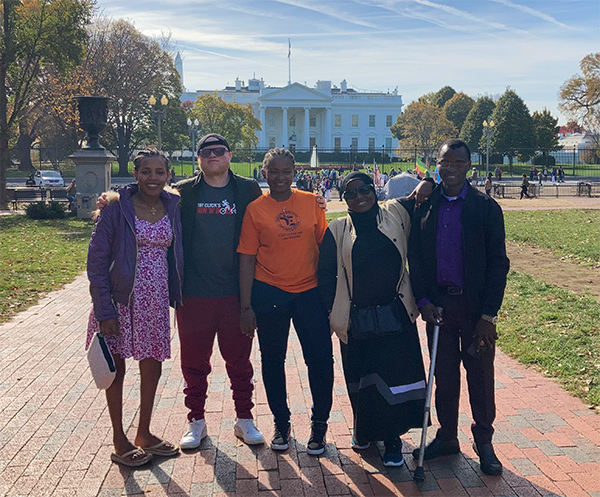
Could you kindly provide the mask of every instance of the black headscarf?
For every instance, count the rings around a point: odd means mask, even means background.
[[[349,183],[354,180],[360,180],[364,182],[364,184],[374,186],[373,180],[368,174],[357,171],[354,171],[345,176],[342,182],[340,194],[343,194],[346,190]]]

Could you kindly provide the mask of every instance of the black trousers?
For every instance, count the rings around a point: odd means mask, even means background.
[[[466,371],[467,382],[472,414],[474,421],[471,428],[476,444],[491,443],[494,430],[493,425],[496,410],[495,401],[494,365],[495,349],[487,349],[478,357],[474,357],[467,352],[474,339],[475,326],[480,317],[474,310],[466,295],[444,296],[442,300],[444,325],[440,329],[435,374],[435,405],[440,425],[436,437],[442,440],[451,440],[457,438],[461,378],[460,369],[461,361]],[[430,352],[431,350],[434,326],[427,323],[427,330]]]

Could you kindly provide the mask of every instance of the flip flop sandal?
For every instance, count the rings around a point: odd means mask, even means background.
[[[162,441],[157,444],[153,446],[140,448],[148,454],[157,456],[168,457],[176,455],[179,453],[179,447],[172,444],[172,443],[166,441]]]
[[[153,456],[142,449],[137,448],[127,452],[121,455],[114,452],[111,455],[111,460],[116,463],[129,467],[138,467],[148,463],[152,460]]]

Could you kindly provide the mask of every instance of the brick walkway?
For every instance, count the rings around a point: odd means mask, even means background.
[[[462,454],[437,460],[426,466],[426,481],[420,488],[414,485],[408,470],[416,466],[410,452],[419,439],[421,430],[414,430],[403,438],[407,465],[402,468],[383,468],[378,451],[374,446],[361,457],[350,449],[351,410],[340,367],[339,348],[336,343],[335,396],[326,453],[318,459],[306,455],[305,446],[309,432],[310,397],[307,376],[296,336],[292,338],[287,361],[288,386],[296,444],[285,453],[276,454],[266,447],[248,448],[233,436],[234,411],[224,365],[217,353],[211,379],[207,418],[209,436],[199,449],[171,459],[156,458],[150,466],[133,471],[110,463],[111,431],[104,395],[95,388],[88,369],[83,347],[87,318],[90,306],[85,276],[72,283],[0,327],[0,496],[98,496],[142,495],[241,496],[264,495],[288,497],[300,495],[320,497],[325,495],[522,496],[555,495],[600,497],[600,417],[552,382],[499,353],[496,362],[498,416],[496,425],[495,448],[506,469],[502,477],[483,476],[471,446],[470,417],[466,398],[461,399],[460,436]],[[173,359],[165,362],[152,425],[155,433],[177,443],[186,424],[176,335],[173,341]],[[125,380],[124,418],[133,439],[139,397],[139,371],[133,362]],[[259,426],[268,437],[271,433],[271,420],[260,376],[257,372],[256,415]],[[259,355],[255,348],[254,361],[258,369]]]

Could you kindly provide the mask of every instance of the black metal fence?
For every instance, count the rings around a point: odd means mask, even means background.
[[[488,170],[494,172],[497,165],[502,171],[504,176],[520,176],[524,173],[529,175],[532,166],[541,171],[547,169],[549,177],[552,167],[562,167],[566,176],[600,176],[600,148],[580,148],[560,149],[545,155],[535,150],[522,150],[510,162],[508,157],[490,152]],[[347,168],[378,165],[382,171],[389,172],[393,167],[396,171],[414,169],[417,159],[428,165],[431,172],[435,171],[435,161],[434,152],[428,152],[420,148],[402,149],[384,148],[359,149],[355,148],[324,149],[319,147],[318,152],[319,167],[323,168],[334,167]],[[255,167],[260,167],[267,149],[238,149],[233,151],[233,162],[239,164],[240,173],[251,176]],[[175,166],[179,165],[184,170],[183,164],[192,165],[196,160],[190,150],[167,152]],[[51,168],[46,151],[41,148],[34,148],[31,153],[34,166],[40,168]],[[298,165],[306,167],[310,165],[312,150],[292,148]],[[486,153],[474,152],[471,161],[481,174],[486,171]],[[68,169],[74,166],[66,157],[60,164],[60,169]]]

